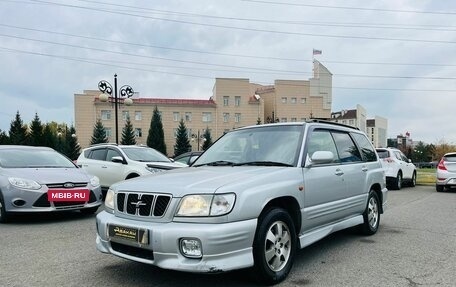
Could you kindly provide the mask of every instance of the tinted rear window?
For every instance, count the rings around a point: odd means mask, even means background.
[[[377,153],[379,157],[380,158],[382,159],[390,157],[389,156],[389,152],[386,150],[377,150]]]
[[[456,162],[456,154],[451,154],[453,155],[448,155],[444,156],[444,161],[451,162]]]

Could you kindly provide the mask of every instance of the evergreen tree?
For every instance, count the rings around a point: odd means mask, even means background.
[[[35,116],[30,125],[29,144],[33,146],[43,146],[44,144],[43,131],[43,126],[37,113],[35,113]]]
[[[208,127],[207,127],[203,135],[204,141],[202,148],[203,151],[207,150],[212,144],[213,143],[212,140],[210,131]]]
[[[2,131],[0,128],[0,145],[4,145],[9,144],[9,138],[5,131]]]
[[[73,125],[67,130],[66,139],[66,143],[67,151],[65,154],[72,160],[76,160],[78,157],[80,153],[80,147],[77,139],[76,132],[76,131]]]
[[[191,151],[191,147],[188,136],[188,132],[184,122],[181,118],[177,131],[176,139],[176,143],[174,147],[174,156],[177,156],[186,152]]]
[[[136,141],[135,132],[132,124],[129,117],[128,116],[125,125],[124,129],[123,127],[122,133],[121,144],[124,145],[136,145]]]
[[[95,125],[93,130],[93,134],[91,138],[91,142],[90,143],[91,145],[101,143],[107,143],[108,141],[108,139],[106,135],[106,131],[101,121],[101,119],[97,119],[97,121]]]
[[[162,123],[160,114],[158,110],[157,106],[155,106],[152,117],[147,139],[147,146],[151,147],[157,150],[166,155],[167,155],[166,148],[166,146],[164,136],[163,124]]]
[[[46,146],[55,149],[57,145],[57,136],[53,131],[52,127],[50,123],[46,123],[45,127],[44,125],[42,136],[43,134],[43,146]]]
[[[15,118],[16,119],[11,122],[9,134],[10,139],[10,143],[14,145],[26,145],[28,141],[27,126],[23,124],[23,122],[19,113],[19,111],[17,111]]]

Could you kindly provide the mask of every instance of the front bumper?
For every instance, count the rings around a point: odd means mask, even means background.
[[[154,265],[161,268],[192,272],[218,272],[249,267],[253,266],[252,246],[257,223],[257,219],[226,223],[212,224],[182,223],[174,222],[158,223],[127,219],[117,217],[110,213],[103,211],[97,215],[96,221],[97,225],[97,231],[96,246],[99,251],[135,261]],[[148,230],[148,245],[139,245],[139,243],[109,238],[108,233],[108,225],[115,225],[139,229]],[[196,238],[201,241],[203,258],[187,258],[180,251],[179,241],[183,238]]]
[[[386,187],[381,190],[382,192],[382,213],[384,213],[384,212],[387,208],[387,204],[388,202],[387,197],[388,193],[388,189]]]

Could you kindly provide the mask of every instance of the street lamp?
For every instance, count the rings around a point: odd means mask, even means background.
[[[131,86],[127,85],[122,86],[119,90],[119,95],[118,97],[117,80],[117,76],[115,73],[114,78],[114,98],[112,98],[113,89],[111,84],[105,80],[101,80],[98,84],[98,89],[103,93],[99,97],[100,102],[114,101],[115,119],[115,130],[116,144],[120,143],[119,142],[118,137],[118,105],[120,104],[119,100],[122,99],[124,104],[128,106],[133,104],[133,100],[131,98],[134,94],[133,88]]]

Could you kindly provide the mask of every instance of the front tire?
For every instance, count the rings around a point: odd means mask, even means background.
[[[260,282],[270,285],[278,283],[284,280],[288,275],[292,267],[295,253],[296,253],[297,238],[293,221],[288,212],[281,208],[275,208],[268,211],[265,215],[260,218],[255,236],[253,248],[254,263],[255,275]]]
[[[377,193],[372,189],[369,193],[368,202],[365,210],[363,214],[364,222],[361,226],[361,232],[365,235],[372,235],[376,233],[379,227],[380,221],[380,211],[379,206],[380,202]]]
[[[417,178],[416,171],[414,171],[412,177],[411,182],[410,180],[410,185],[411,187],[415,187],[416,185],[416,180]]]
[[[8,213],[6,212],[6,208],[2,194],[0,192],[0,223],[4,223],[8,222]]]
[[[436,185],[436,191],[439,192],[443,192],[444,190],[444,186],[442,185]]]

